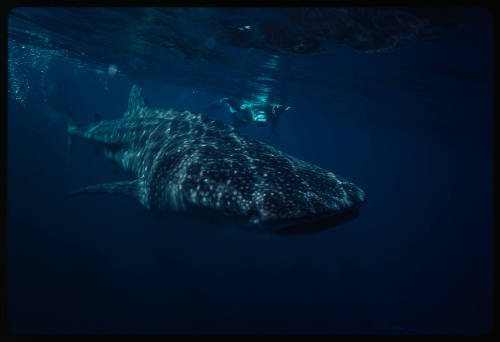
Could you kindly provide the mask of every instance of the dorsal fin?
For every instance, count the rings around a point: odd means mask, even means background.
[[[147,103],[143,95],[142,89],[136,85],[133,85],[130,91],[127,111],[124,116],[137,116],[146,106],[147,108]]]

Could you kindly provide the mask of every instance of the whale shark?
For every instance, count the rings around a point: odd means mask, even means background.
[[[92,193],[114,194],[134,198],[155,215],[182,213],[189,215],[211,215],[236,218],[250,227],[260,227],[266,231],[279,232],[302,232],[312,222],[322,222],[328,226],[359,216],[359,206],[366,201],[365,192],[353,183],[320,167],[294,157],[267,144],[254,139],[232,127],[202,114],[186,110],[162,109],[151,107],[146,100],[140,87],[133,85],[130,91],[127,109],[121,119],[109,120],[95,119],[91,124],[85,125],[76,124],[68,115],[67,130],[70,138],[86,139],[101,146],[105,157],[119,165],[122,169],[133,175],[133,179],[106,184],[91,185],[69,193],[66,197]]]

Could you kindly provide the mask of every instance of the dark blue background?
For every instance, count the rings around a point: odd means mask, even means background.
[[[209,223],[196,227],[188,220],[157,220],[135,200],[106,196],[85,196],[64,200],[65,193],[83,186],[125,179],[125,175],[114,174],[113,167],[84,143],[78,144],[70,161],[66,156],[67,138],[62,118],[47,118],[48,107],[60,116],[62,107],[53,93],[46,104],[34,95],[25,107],[9,99],[8,130],[8,326],[14,333],[116,333],[120,334],[207,333],[337,334],[368,333],[478,334],[488,332],[492,326],[492,50],[491,21],[465,30],[449,32],[433,43],[414,43],[411,49],[393,54],[362,54],[338,45],[331,54],[293,57],[292,63],[318,72],[317,84],[286,83],[294,110],[280,122],[278,139],[271,136],[266,128],[246,127],[244,131],[286,152],[348,178],[365,190],[368,198],[356,220],[310,236],[278,236],[245,232],[235,229],[221,231]],[[67,102],[80,122],[90,122],[96,110],[106,119],[118,118],[125,111],[130,85],[139,83],[153,106],[199,111],[222,94],[204,88],[194,95],[190,89],[138,77],[117,76],[109,79],[106,91],[100,78],[90,70],[73,71],[75,66],[56,60],[51,63],[46,85],[62,83]],[[325,78],[338,78],[337,87],[323,87],[320,81]],[[227,112],[219,111],[213,116],[228,123]],[[39,75],[35,68],[29,76],[36,80]]]

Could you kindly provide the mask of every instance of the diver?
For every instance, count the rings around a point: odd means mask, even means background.
[[[245,100],[239,101],[235,99],[225,97],[214,103],[220,105],[225,105],[231,114],[234,127],[241,127],[252,123],[256,123],[257,125],[262,127],[270,124],[272,134],[276,137],[277,135],[277,125],[283,113],[291,109],[291,107],[280,104],[256,103]]]

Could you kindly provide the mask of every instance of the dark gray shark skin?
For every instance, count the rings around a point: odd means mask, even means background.
[[[268,231],[288,223],[335,215],[341,216],[356,210],[365,200],[365,193],[353,183],[319,167],[293,157],[266,144],[253,139],[231,127],[201,114],[184,111],[154,109],[147,106],[140,88],[134,85],[131,89],[127,111],[121,119],[94,123],[86,128],[71,123],[68,127],[68,134],[103,144],[105,157],[118,163],[122,168],[136,176],[135,180],[90,186],[69,194],[68,197],[85,193],[104,193],[128,196],[136,199],[155,214],[178,212],[193,213],[202,212],[243,218],[251,226],[264,225]]]

